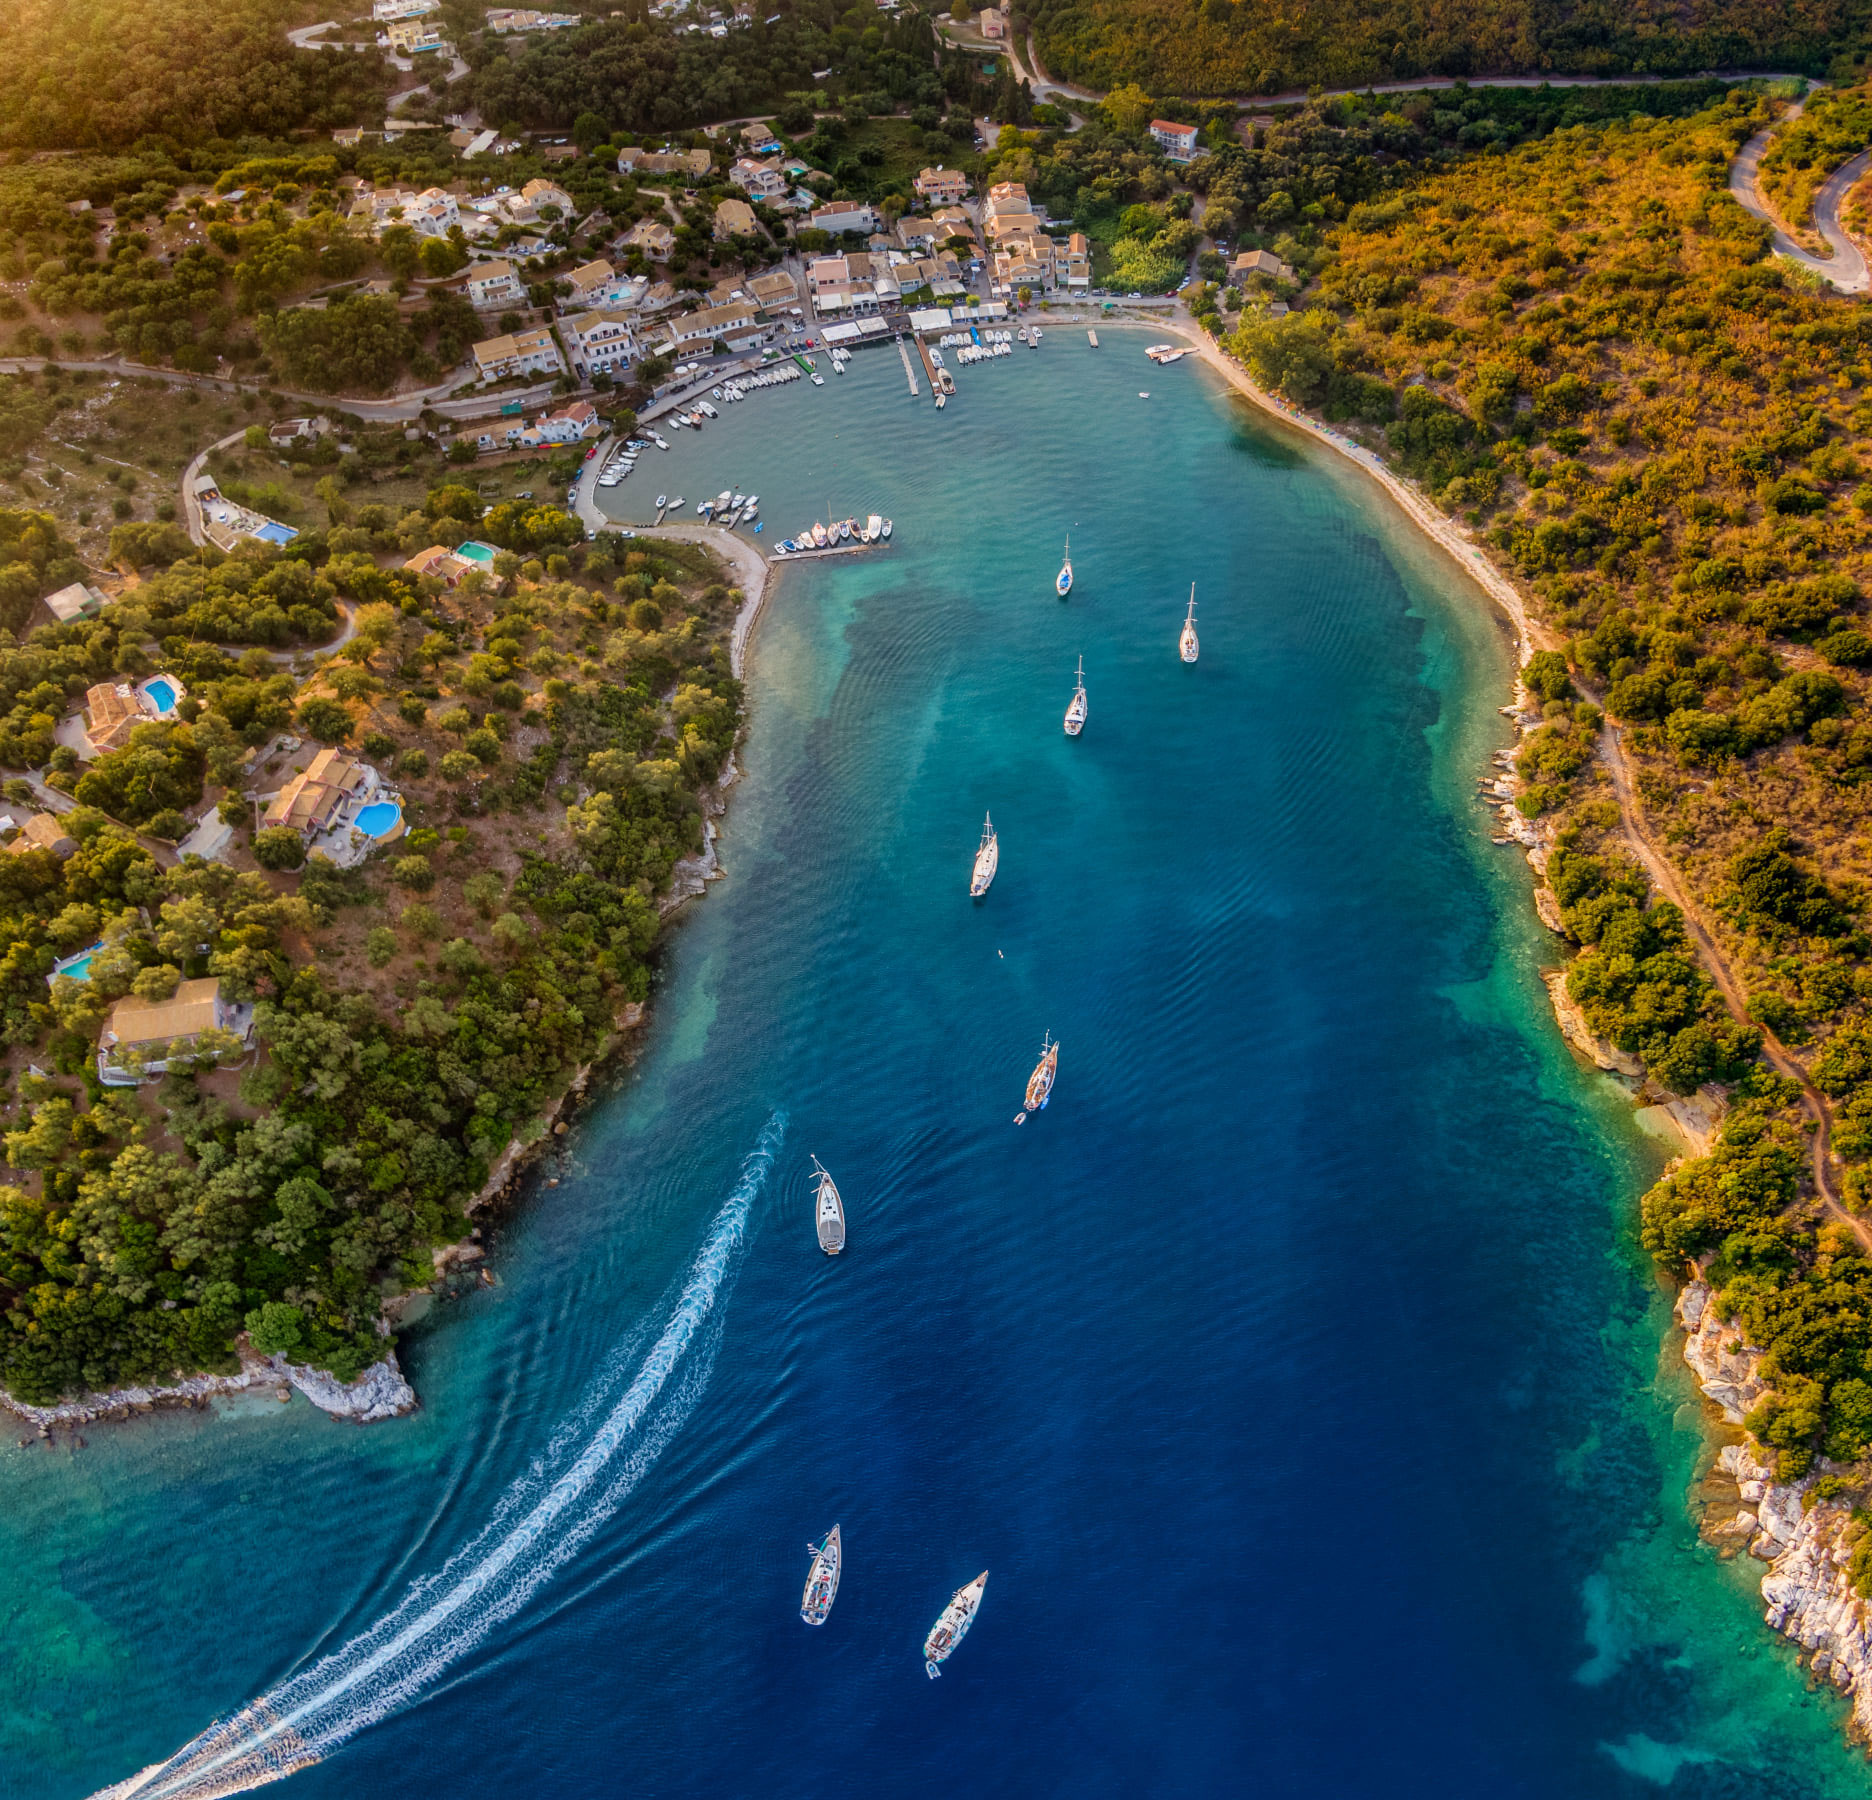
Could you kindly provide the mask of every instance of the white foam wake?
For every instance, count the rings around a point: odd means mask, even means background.
[[[434,1576],[418,1582],[389,1614],[345,1645],[205,1732],[166,1760],[98,1794],[93,1800],[203,1800],[247,1791],[315,1763],[362,1728],[400,1708],[521,1607],[583,1545],[626,1497],[685,1421],[706,1385],[720,1333],[716,1307],[747,1238],[750,1215],[780,1147],[786,1120],[777,1112],[765,1128],[670,1306],[667,1319],[639,1362],[632,1344],[620,1348],[528,1473],[509,1487],[484,1528]]]

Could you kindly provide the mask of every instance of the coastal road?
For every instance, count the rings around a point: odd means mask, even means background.
[[[142,364],[125,358],[75,359],[27,356],[0,358],[0,373],[38,372],[49,368],[105,374],[121,379],[151,379],[204,392],[231,395],[246,393],[266,394],[314,409],[336,409],[368,422],[412,422],[429,410],[457,422],[496,415],[509,404],[533,405],[553,396],[550,382],[519,390],[493,390],[452,399],[447,397],[464,384],[465,372],[428,388],[374,400],[285,389],[262,382],[247,382]]]
[[[1797,102],[1774,124],[1752,137],[1738,154],[1729,171],[1729,192],[1746,211],[1772,228],[1775,253],[1812,272],[1844,293],[1865,293],[1872,284],[1865,256],[1844,230],[1838,213],[1846,196],[1872,166],[1872,151],[1863,152],[1835,171],[1816,195],[1814,212],[1817,231],[1829,247],[1830,255],[1824,259],[1807,251],[1787,234],[1782,222],[1762,198],[1759,189],[1759,164],[1774,134],[1799,116],[1803,106]]]

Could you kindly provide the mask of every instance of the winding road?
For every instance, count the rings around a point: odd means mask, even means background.
[[[1845,197],[1872,166],[1872,149],[1861,153],[1833,173],[1815,196],[1815,225],[1832,253],[1825,259],[1812,254],[1788,236],[1780,219],[1759,195],[1759,164],[1775,132],[1800,115],[1804,104],[1797,102],[1774,124],[1752,137],[1738,154],[1729,171],[1729,192],[1746,211],[1772,228],[1774,252],[1811,272],[1844,293],[1865,293],[1872,285],[1865,256],[1844,230],[1838,214]]]

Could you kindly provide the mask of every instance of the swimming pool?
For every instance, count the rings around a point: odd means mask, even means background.
[[[174,711],[178,697],[176,686],[165,677],[158,676],[147,682],[143,690],[160,715]]]
[[[81,952],[57,962],[47,979],[49,985],[62,975],[78,981],[89,980],[91,964],[96,951],[104,946],[101,940]]]
[[[392,802],[377,802],[363,808],[354,821],[355,827],[374,839],[385,837],[395,829],[401,818],[400,806]]]

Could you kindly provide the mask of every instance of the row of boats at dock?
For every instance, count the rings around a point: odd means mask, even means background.
[[[889,541],[894,529],[893,521],[875,512],[862,521],[853,517],[831,523],[816,522],[796,538],[783,539],[774,550],[778,558],[837,548],[866,546]]]
[[[696,512],[705,522],[720,523],[730,530],[738,523],[752,522],[758,517],[759,495],[723,489],[716,497],[697,502]],[[671,505],[672,510],[683,503],[679,496]],[[664,505],[663,498],[659,496],[659,508]]]

